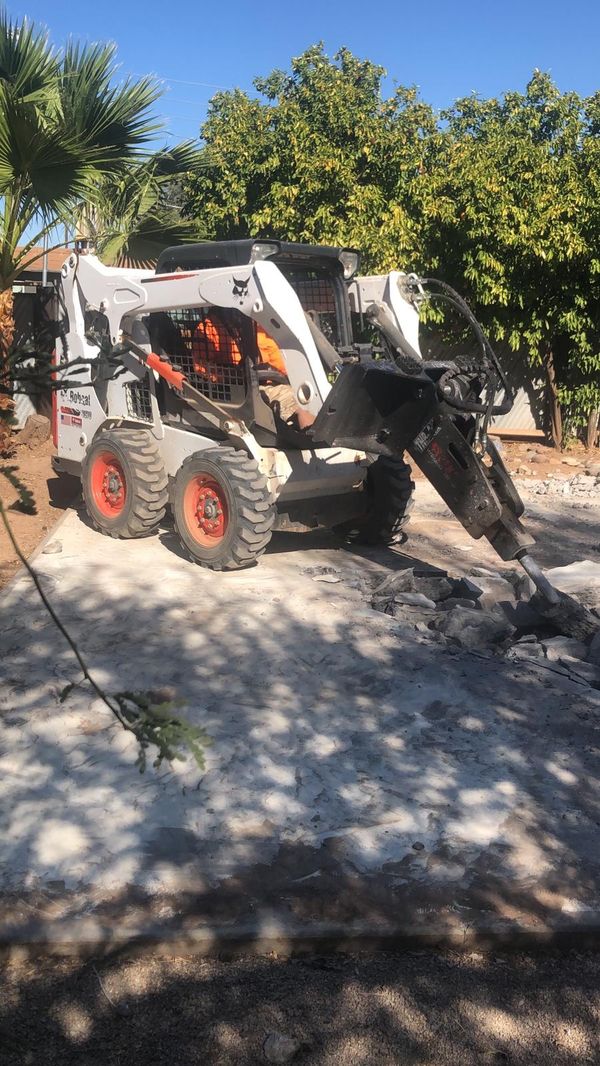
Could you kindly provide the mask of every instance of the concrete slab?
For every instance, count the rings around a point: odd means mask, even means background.
[[[600,694],[534,662],[519,663],[443,648],[430,636],[368,608],[366,593],[392,569],[424,561],[390,552],[359,554],[338,549],[330,536],[280,536],[255,570],[217,576],[184,560],[168,530],[147,541],[115,542],[94,532],[73,511],[60,527],[61,554],[39,554],[35,568],[97,677],[109,691],[173,686],[185,704],[181,713],[204,727],[212,739],[203,773],[189,760],[137,774],[135,740],[115,726],[107,709],[81,687],[60,704],[60,691],[78,676],[72,655],[46,614],[26,575],[18,576],[0,602],[2,668],[0,762],[0,938],[5,942],[53,945],[58,950],[79,950],[147,938],[186,950],[220,950],[224,943],[271,947],[317,939],[461,943],[594,935],[600,924],[600,742]],[[469,565],[490,565],[491,555],[439,516],[415,525],[415,541],[445,566],[457,558],[427,540],[427,521],[436,521],[441,543],[470,547]]]

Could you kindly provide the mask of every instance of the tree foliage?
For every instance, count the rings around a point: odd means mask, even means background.
[[[561,94],[547,74],[535,71],[524,93],[510,92],[503,99],[480,100],[474,97],[459,101],[443,116],[447,123],[443,171],[438,177],[437,202],[426,237],[446,272],[462,282],[494,337],[527,354],[532,364],[544,368],[554,412],[556,437],[560,437],[560,419],[557,402],[561,400],[568,413],[580,416],[599,404],[600,337],[598,271],[598,234],[590,224],[598,160],[596,139],[589,134],[593,101],[583,101],[575,92]]]
[[[189,223],[177,222],[174,211],[162,195],[167,183],[179,180],[199,165],[197,148],[190,141],[155,153],[148,148],[161,128],[152,110],[163,90],[153,77],[119,80],[114,44],[81,45],[73,41],[60,51],[51,45],[44,31],[38,29],[26,19],[14,21],[0,8],[0,291],[5,291],[39,256],[39,245],[51,238],[61,220],[71,225],[78,218],[103,220],[102,241],[113,240],[112,248],[121,254],[134,235],[145,237],[144,252],[158,243],[163,247],[173,235],[182,241],[196,235]]]
[[[233,236],[266,235],[308,242],[316,241],[361,246],[368,263],[379,267],[420,256],[416,238],[417,205],[422,195],[425,153],[433,151],[437,133],[433,109],[419,101],[415,89],[399,89],[388,101],[381,98],[380,87],[384,69],[368,61],[361,61],[343,48],[331,62],[318,45],[293,61],[291,73],[277,71],[254,83],[262,98],[253,98],[240,90],[218,93],[212,100],[202,134],[206,144],[206,170],[188,183],[187,212],[199,219],[213,240]]]
[[[548,75],[535,71],[524,92],[509,91],[500,100],[469,96],[439,115],[411,88],[399,87],[386,99],[381,94],[384,69],[343,49],[331,60],[319,44],[292,61],[289,73],[279,70],[255,81],[257,97],[238,90],[216,94],[201,132],[205,142],[205,169],[186,183],[186,210],[213,239],[248,235],[359,246],[367,270],[401,269],[434,272],[466,294],[494,338],[508,344],[545,372],[556,422],[561,404],[572,421],[581,422],[600,402],[600,258],[600,93],[585,100],[573,92],[561,93]]]
[[[61,54],[50,45],[44,32],[35,29],[27,20],[12,22],[4,11],[0,14],[0,288],[5,289],[32,263],[33,250],[55,227],[58,218],[66,216],[78,200],[88,198],[99,175],[121,170],[144,148],[158,127],[150,112],[161,91],[158,84],[148,77],[115,86],[115,51],[113,45],[68,46]]]

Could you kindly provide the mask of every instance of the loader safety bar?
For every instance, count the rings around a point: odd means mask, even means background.
[[[395,323],[386,305],[381,302],[373,302],[366,311],[366,317],[383,335],[389,343],[403,358],[399,368],[405,372],[421,373],[423,369],[423,360],[417,351],[411,346]]]
[[[155,371],[172,387],[179,391],[182,391],[184,383],[187,379],[183,373],[175,368],[155,353],[143,353],[143,350],[134,350],[134,346],[130,345],[131,349],[135,355],[141,358],[143,356],[146,363],[151,369]]]

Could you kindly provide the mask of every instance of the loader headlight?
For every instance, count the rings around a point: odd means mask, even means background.
[[[256,242],[252,247],[250,261],[250,263],[267,259],[276,254],[280,249],[279,244],[274,242]]]
[[[358,270],[360,257],[358,251],[342,250],[338,257],[343,267],[344,278],[349,281]]]

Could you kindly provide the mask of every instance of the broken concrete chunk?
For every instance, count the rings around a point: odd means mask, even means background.
[[[296,1055],[300,1049],[301,1045],[298,1041],[284,1034],[273,1032],[268,1035],[264,1043],[263,1048],[264,1055],[267,1062],[277,1064],[284,1064],[290,1062]]]
[[[512,602],[516,599],[515,590],[511,583],[498,575],[480,573],[476,579],[476,583],[467,578],[462,578],[455,588],[455,594],[474,600],[485,610],[490,610],[497,607],[500,602]]]
[[[507,658],[512,661],[524,661],[534,659],[540,659],[544,658],[544,652],[542,646],[536,642],[517,642],[508,649],[507,654]]]
[[[420,593],[406,592],[395,593],[394,600],[395,604],[406,605],[416,607],[421,607],[430,610],[435,610],[436,606],[435,602],[424,595]]]
[[[586,465],[585,470],[586,475],[590,475],[596,478],[600,477],[600,463],[590,463]]]
[[[537,593],[531,598],[530,606],[540,614],[544,621],[549,622],[560,632],[580,641],[587,641],[597,633],[600,627],[600,619],[591,611],[572,597],[563,593],[558,604],[550,604],[541,594]]]
[[[490,645],[494,645],[511,636],[514,631],[513,627],[503,619],[484,611],[479,611],[458,606],[441,617],[439,624],[439,630],[449,639],[465,648],[475,649],[484,648]]]
[[[552,661],[559,661],[565,656],[575,659],[585,659],[587,654],[587,645],[581,641],[562,635],[541,639],[542,646],[548,659]]]
[[[544,623],[543,615],[532,606],[530,602],[520,601],[514,604],[508,602],[502,604],[502,612],[509,623],[517,629],[530,629],[538,626]]]
[[[535,593],[536,587],[526,573],[522,570],[505,570],[501,577],[512,585],[514,591],[514,595],[517,600],[529,600],[531,596]]]
[[[571,677],[577,680],[582,680],[586,682],[594,688],[600,688],[600,669],[593,664],[576,659],[571,659],[566,656],[560,659],[560,665],[567,668]]]
[[[469,575],[475,577],[475,578],[480,577],[501,579],[502,575],[498,572],[485,567],[473,566],[469,571]]]
[[[453,595],[458,597],[476,602],[480,599],[483,591],[480,586],[466,577],[452,581],[453,589]]]
[[[456,606],[479,610],[480,608],[478,601],[473,601],[470,599],[454,595],[441,602],[437,605],[439,610],[448,611],[452,610]]]
[[[381,583],[376,586],[373,592],[373,596],[387,595],[391,596],[396,592],[411,592],[415,591],[415,582],[413,568],[409,568],[394,572],[386,576]]]
[[[592,560],[581,560],[559,567],[555,567],[545,571],[547,578],[564,592],[571,592],[588,585],[600,586],[600,563]]]
[[[452,595],[453,587],[446,575],[429,574],[420,576],[416,580],[416,590],[437,603],[444,601]]]

